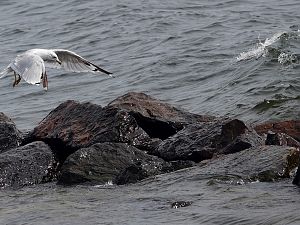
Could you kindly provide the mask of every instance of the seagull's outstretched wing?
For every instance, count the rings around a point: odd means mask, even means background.
[[[54,51],[58,57],[58,58],[61,62],[60,66],[58,63],[50,65],[49,66],[53,68],[62,68],[66,70],[66,71],[79,72],[94,72],[92,73],[98,72],[102,72],[111,76],[112,73],[107,71],[92,63],[87,60],[86,59],[71,51],[62,49],[55,49],[51,50]]]
[[[45,70],[44,62],[42,58],[38,55],[25,53],[25,54],[18,55],[14,60],[9,66],[14,72],[22,77],[27,83],[34,84],[39,84],[41,81],[42,74],[44,74]]]

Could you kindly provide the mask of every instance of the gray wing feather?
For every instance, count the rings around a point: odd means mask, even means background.
[[[6,67],[3,71],[0,72],[0,78],[2,78],[6,76],[9,72],[12,72],[12,68],[11,70],[10,66]]]
[[[37,55],[33,54],[21,54],[16,57],[14,61],[10,64],[10,68],[18,74],[28,83],[32,84],[36,84],[40,83],[42,74],[43,74],[45,70],[44,63],[41,57]]]
[[[68,50],[60,49],[53,49],[53,50],[56,54],[57,55],[59,60],[62,62],[61,67],[67,71],[78,72],[90,72],[95,73],[100,71],[109,75],[111,73],[90,62],[84,58],[73,52]],[[58,68],[59,63],[52,64],[52,68]]]

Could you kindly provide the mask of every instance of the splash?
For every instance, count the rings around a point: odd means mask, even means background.
[[[255,47],[250,50],[249,51],[240,53],[236,58],[237,61],[240,61],[252,59],[254,58],[257,59],[261,57],[265,57],[267,55],[268,51],[267,47],[273,44],[279,40],[280,40],[281,37],[287,33],[285,32],[280,32],[275,34],[270,38],[266,38],[264,42],[259,41],[259,42]]]
[[[110,186],[114,186],[114,185],[112,180],[108,180],[105,184],[94,185],[95,188],[105,188]]]
[[[297,63],[299,59],[298,59],[297,55],[293,54],[290,54],[283,52],[278,56],[278,61],[280,64],[287,65],[295,63]]]

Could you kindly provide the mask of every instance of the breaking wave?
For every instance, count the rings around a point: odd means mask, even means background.
[[[293,45],[289,42],[295,42],[300,44],[300,30],[296,31],[288,32],[280,32],[276,33],[272,36],[270,38],[266,38],[263,42],[259,40],[255,47],[251,48],[249,51],[241,52],[236,58],[237,62],[242,61],[261,58],[262,57],[267,57],[273,60],[275,60],[279,63],[283,65],[298,64],[300,61],[300,55],[292,51],[298,49],[293,49]]]

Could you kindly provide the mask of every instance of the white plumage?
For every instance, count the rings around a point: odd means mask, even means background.
[[[73,52],[68,50],[60,49],[31,49],[17,56],[7,67],[7,68],[0,73],[0,79],[6,75],[11,72],[13,72],[15,76],[15,81],[13,85],[14,86],[18,84],[22,77],[28,84],[34,84],[39,85],[42,81],[44,89],[48,89],[48,83],[46,71],[45,66],[51,68],[63,69],[67,71],[78,72],[89,72],[96,73],[101,72],[112,76],[111,73],[90,62],[84,58]]]

